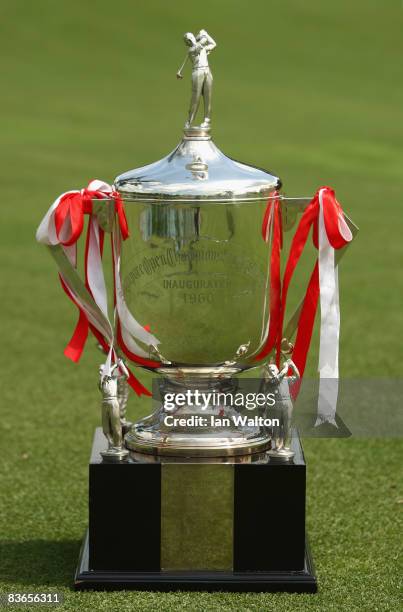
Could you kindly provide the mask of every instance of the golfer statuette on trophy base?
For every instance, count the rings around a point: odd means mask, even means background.
[[[338,380],[338,305],[337,262],[356,231],[329,187],[321,187],[312,198],[287,198],[280,193],[281,181],[277,176],[225,156],[215,145],[210,135],[212,77],[207,57],[217,44],[206,30],[184,35],[188,56],[176,76],[180,79],[187,59],[192,63],[192,95],[182,140],[168,157],[118,176],[112,186],[96,179],[86,188],[65,193],[54,202],[38,229],[37,239],[47,245],[57,264],[63,289],[79,312],[79,320],[65,354],[78,362],[90,331],[106,353],[99,384],[102,395],[102,427],[96,431],[89,469],[89,526],[76,575],[75,588],[106,588],[270,590],[316,591],[316,581],[305,536],[305,463],[298,433],[291,433],[292,407],[302,378],[318,301],[321,307],[321,347],[319,365],[322,389],[326,379]],[[236,394],[243,373],[253,369],[261,391],[275,396],[275,406],[261,408],[260,415],[272,418],[272,427],[264,420],[238,419],[248,411],[227,400]],[[304,297],[291,318],[286,310],[288,288],[311,229],[319,256]],[[152,372],[158,380],[159,400],[152,415],[130,424],[125,415],[129,385],[137,395],[151,395],[132,372],[137,365]],[[115,295],[107,296],[102,257],[109,241],[111,245]],[[83,279],[77,267],[77,244],[88,216]],[[280,273],[283,233],[294,233],[282,278]],[[204,110],[201,126],[194,125],[202,97]],[[197,392],[206,398],[202,406],[188,399]],[[335,398],[327,396],[327,414],[335,408]],[[112,528],[116,515],[125,529]],[[173,408],[165,401],[174,398]]]
[[[100,366],[100,377],[99,386],[102,396],[102,423],[103,431],[108,443],[108,449],[100,453],[106,459],[111,459],[120,460],[125,458],[130,454],[123,444],[123,436],[126,423],[124,416],[125,405],[127,399],[124,385],[129,374],[121,358],[118,363],[114,364],[110,369],[109,373],[104,374],[104,366]],[[117,372],[118,367],[122,370],[123,374],[119,376]],[[123,391],[119,389],[119,385],[123,389]]]

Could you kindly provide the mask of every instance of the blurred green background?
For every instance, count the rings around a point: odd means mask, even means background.
[[[189,68],[184,81],[178,82],[174,76],[184,57],[183,32],[206,28],[219,43],[210,61],[214,76],[213,123],[215,143],[228,155],[269,169],[281,176],[288,195],[312,194],[323,183],[334,187],[343,206],[360,228],[360,234],[341,265],[342,338],[341,343],[341,373],[353,377],[400,377],[402,368],[402,214],[403,140],[402,33],[403,7],[400,0],[364,0],[328,2],[317,0],[274,0],[182,2],[107,0],[2,0],[0,5],[1,121],[0,167],[2,198],[0,231],[2,316],[1,469],[0,519],[1,541],[0,590],[39,591],[43,588],[65,590],[64,609],[137,610],[397,610],[398,530],[403,491],[398,488],[401,442],[392,440],[308,440],[305,445],[308,462],[308,525],[321,588],[318,596],[209,594],[103,593],[74,594],[69,588],[87,518],[87,464],[93,429],[99,422],[97,371],[100,356],[90,343],[79,367],[65,360],[62,352],[77,317],[58,285],[55,264],[34,239],[35,228],[55,196],[66,190],[82,187],[95,176],[111,182],[119,172],[159,159],[179,141],[189,97]],[[150,409],[132,397],[129,409],[131,418]],[[314,373],[318,353],[314,345],[307,372]]]

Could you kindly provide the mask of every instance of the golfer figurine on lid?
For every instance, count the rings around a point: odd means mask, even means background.
[[[208,33],[204,30],[200,30],[196,37],[189,32],[184,35],[184,40],[189,49],[184,62],[177,73],[177,78],[182,79],[182,71],[188,59],[190,59],[192,66],[192,94],[188,118],[184,128],[190,128],[194,122],[200,103],[201,97],[203,97],[204,103],[204,120],[200,127],[205,128],[210,127],[211,101],[213,78],[208,62],[208,54],[216,47],[216,43]]]
[[[290,436],[291,412],[304,373],[318,302],[320,306],[319,396],[318,415],[334,421],[337,392],[327,393],[326,380],[338,380],[339,311],[337,265],[356,228],[344,213],[331,187],[321,186],[312,197],[287,197],[281,193],[282,181],[275,174],[226,156],[213,142],[211,134],[211,97],[213,80],[208,59],[217,44],[207,30],[183,35],[188,54],[176,77],[181,78],[187,60],[192,65],[190,107],[180,143],[165,158],[118,175],[113,184],[93,179],[86,188],[65,191],[54,202],[37,230],[37,241],[46,244],[57,265],[62,288],[78,312],[78,321],[64,354],[77,363],[91,333],[106,355],[101,377],[103,437],[101,428],[96,431],[90,467],[90,524],[76,576],[76,588],[103,588],[112,583],[135,589],[139,583],[152,587],[162,583],[176,589],[198,584],[200,588],[235,588],[241,584],[271,590],[296,584],[311,591],[317,587],[305,541],[305,466],[299,435]],[[238,388],[238,377],[249,371],[276,393],[280,420],[272,427],[238,418],[246,412],[231,400]],[[286,310],[289,287],[311,231],[318,255],[307,287],[294,313]],[[140,368],[152,372],[159,384],[153,413],[130,424],[125,417],[128,386],[138,397],[152,395],[137,373]],[[277,498],[289,500],[274,517],[280,540],[249,536],[250,525],[264,527],[273,486],[281,489]],[[134,523],[143,527],[132,534],[126,528],[107,536],[115,499],[119,500],[119,524]],[[103,257],[109,241],[112,255],[113,293],[107,295]],[[84,278],[79,275],[77,243],[85,229]],[[293,235],[287,254],[282,242],[285,231]],[[204,108],[201,123],[196,125],[202,98]],[[197,390],[206,401],[190,401]],[[167,397],[174,400],[175,409],[165,407]],[[221,394],[225,401],[214,401]]]

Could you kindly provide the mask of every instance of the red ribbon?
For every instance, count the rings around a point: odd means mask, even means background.
[[[339,218],[344,216],[342,208],[336,199],[334,190],[329,187],[320,187],[305,210],[300,221],[292,242],[284,274],[282,290],[277,351],[277,361],[280,357],[282,333],[289,286],[296,267],[306,244],[311,227],[313,228],[313,244],[318,250],[318,223],[320,207],[319,200],[319,192],[323,190],[322,197],[324,221],[326,232],[330,245],[337,250],[349,243],[342,235],[339,228]],[[319,283],[319,266],[317,260],[307,288],[298,322],[297,334],[293,354],[293,360],[302,377],[304,372],[314,324],[320,290]]]
[[[103,335],[99,331],[98,329],[89,322],[86,315],[69,291],[62,277],[59,275],[62,287],[69,298],[76,306],[80,312],[79,319],[72,337],[64,352],[66,356],[76,362],[79,360],[88,335],[89,329],[93,334],[106,354],[109,352],[109,346]],[[133,389],[138,396],[144,395],[148,396],[152,395],[148,389],[135,377],[129,368],[127,368],[129,374],[128,383]]]
[[[68,288],[61,275],[59,274],[61,285],[64,291],[69,298],[77,307],[79,311],[79,318],[75,328],[73,334],[64,351],[65,356],[75,362],[79,361],[88,336],[89,324],[86,314],[73,297]]]
[[[92,215],[92,199],[98,199],[103,200],[107,198],[114,200],[116,213],[118,217],[121,232],[124,240],[129,236],[128,226],[123,202],[120,196],[117,192],[108,193],[100,191],[94,191],[85,189],[80,192],[65,193],[60,200],[55,212],[55,225],[57,237],[61,244],[65,246],[71,246],[77,242],[83,230],[85,214]],[[61,236],[63,230],[65,237]]]
[[[268,336],[262,348],[255,359],[260,360],[267,356],[272,350],[276,344],[279,330],[281,301],[280,255],[282,247],[282,233],[281,212],[280,203],[278,197],[278,192],[275,192],[274,199],[270,199],[267,204],[262,224],[262,237],[267,242],[269,238],[268,233],[270,231],[269,222],[272,217],[272,245],[270,261],[270,291],[269,295],[270,305],[270,316]]]

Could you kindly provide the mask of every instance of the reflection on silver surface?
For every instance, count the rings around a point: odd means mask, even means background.
[[[130,312],[144,326],[148,326],[159,340],[158,353],[163,355],[163,369],[185,375],[205,369],[207,375],[222,374],[224,364],[241,364],[234,371],[255,365],[254,358],[264,342],[268,322],[269,278],[269,262],[270,246],[260,238],[259,233],[266,203],[258,200],[254,203],[223,204],[215,202],[206,202],[202,204],[171,202],[166,204],[134,202],[127,203],[126,210],[131,236],[122,246],[121,267],[121,283],[124,299]],[[251,240],[252,235],[257,235],[257,240]],[[248,346],[248,351],[238,349]],[[155,354],[155,349],[151,347],[151,353]]]
[[[254,201],[258,199],[267,199],[275,189],[280,189],[281,183],[279,178],[261,169],[238,162],[226,156],[219,150],[211,139],[209,129],[195,127],[184,130],[184,137],[175,150],[163,159],[143,167],[124,173],[116,178],[114,186],[127,201],[134,200],[165,202],[169,200],[188,201],[196,200],[200,202],[207,201],[225,202],[232,201]],[[201,180],[195,180],[195,163],[198,158],[201,164],[208,167],[208,176]]]
[[[200,207],[186,207],[162,206],[159,204],[153,204],[142,209],[139,225],[143,241],[150,240],[154,234],[165,239],[172,239],[176,249],[179,250],[188,243],[195,240],[200,234],[200,218],[201,214]]]

